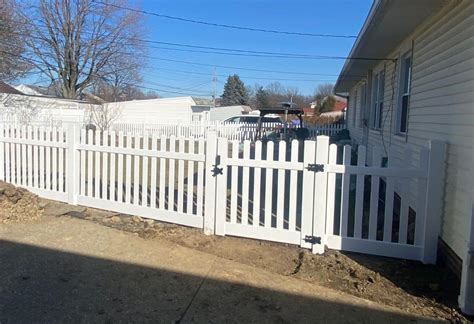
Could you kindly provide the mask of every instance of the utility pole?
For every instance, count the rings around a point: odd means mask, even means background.
[[[212,95],[213,101],[213,105],[215,108],[216,104],[216,85],[217,81],[216,68],[214,67],[212,79],[213,89]]]

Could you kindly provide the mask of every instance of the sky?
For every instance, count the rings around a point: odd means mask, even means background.
[[[371,6],[372,0],[241,0],[169,0],[143,1],[136,4],[137,8],[146,11],[221,24],[235,25],[248,27],[309,33],[347,35],[357,35]],[[213,65],[218,65],[275,71],[310,73],[314,75],[246,71],[230,68],[214,67],[217,76],[216,95],[221,94],[227,75],[237,73],[248,87],[257,84],[264,86],[278,79],[293,79],[278,81],[286,86],[298,88],[301,94],[312,94],[319,83],[335,82],[344,62],[339,59],[307,59],[237,56],[179,51],[160,48],[151,48],[147,56],[183,61],[207,64],[212,66],[201,66],[147,58],[147,68],[144,73],[144,87],[186,93],[203,96],[211,94],[213,90],[212,75],[214,71]],[[330,38],[275,34],[223,28],[172,20],[145,14],[143,38],[164,42],[255,51],[282,52],[316,55],[339,56],[347,56],[356,38]],[[160,92],[164,96],[175,96],[181,94]],[[331,74],[321,76],[316,74]],[[170,47],[165,45],[156,47]],[[205,74],[193,74],[189,72]]]

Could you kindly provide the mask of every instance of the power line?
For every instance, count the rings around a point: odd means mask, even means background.
[[[236,48],[225,48],[177,43],[165,42],[153,40],[128,37],[117,36],[117,39],[122,39],[132,41],[136,41],[151,44],[169,45],[170,46],[183,47],[186,49],[180,48],[173,48],[147,45],[151,48],[178,51],[200,53],[223,55],[251,57],[280,58],[304,59],[315,60],[343,60],[350,59],[355,60],[378,61],[394,60],[390,58],[362,57],[355,57],[323,55],[304,54],[280,52],[262,51],[249,50]],[[22,36],[35,37],[31,35],[24,35]],[[14,33],[22,35],[21,33],[13,32]],[[29,24],[37,27],[35,24]],[[88,33],[86,30],[82,32]]]
[[[111,6],[116,8],[130,11],[147,15],[173,20],[191,23],[211,26],[232,29],[249,31],[266,33],[279,34],[302,36],[316,37],[335,38],[344,38],[353,39],[358,37],[354,35],[342,35],[330,34],[316,33],[296,32],[279,30],[275,30],[233,25],[216,23],[205,21],[197,20],[174,16],[162,14],[155,12],[140,10],[128,7],[107,3],[100,1],[94,1],[96,2],[105,5]]]

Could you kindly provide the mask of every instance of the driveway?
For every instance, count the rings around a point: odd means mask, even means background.
[[[26,224],[0,225],[0,323],[21,322],[160,322],[168,323],[209,322],[251,322],[255,323],[292,322],[424,322],[428,320],[412,316],[401,311],[295,279],[283,276],[169,243],[143,239],[131,233],[124,232],[79,219],[64,217],[46,217],[39,221]]]

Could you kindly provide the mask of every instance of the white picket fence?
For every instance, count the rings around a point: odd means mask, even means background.
[[[195,138],[202,137],[206,138],[208,132],[216,132],[219,137],[224,137],[231,140],[254,140],[258,130],[258,126],[253,123],[246,123],[238,124],[215,121],[207,121],[203,122],[179,123],[148,124],[134,123],[114,123],[110,129],[117,132],[121,131],[125,133],[142,133],[155,134],[159,136],[193,137]],[[332,136],[347,127],[343,124],[324,124],[322,125],[304,125],[308,129],[310,135],[309,139],[316,139],[317,136],[322,135]],[[262,131],[263,135],[267,135],[282,128],[282,124],[272,123],[262,123]],[[286,127],[295,128],[295,125],[288,123]]]
[[[66,129],[27,127],[0,125],[0,179],[26,188],[44,197],[86,206],[105,209],[203,229],[206,234],[229,235],[296,244],[311,249],[316,253],[323,253],[325,247],[335,249],[417,260],[432,264],[436,259],[437,238],[439,234],[444,163],[444,143],[432,142],[429,148],[417,153],[407,151],[399,164],[393,151],[389,151],[387,166],[380,151],[374,150],[369,160],[365,147],[359,146],[355,153],[349,145],[342,147],[330,144],[328,136],[319,136],[317,141],[272,142],[229,140],[212,132],[207,132],[207,138],[178,137],[143,133],[104,132],[80,130],[79,125],[71,125]],[[415,166],[406,161],[417,161]]]

